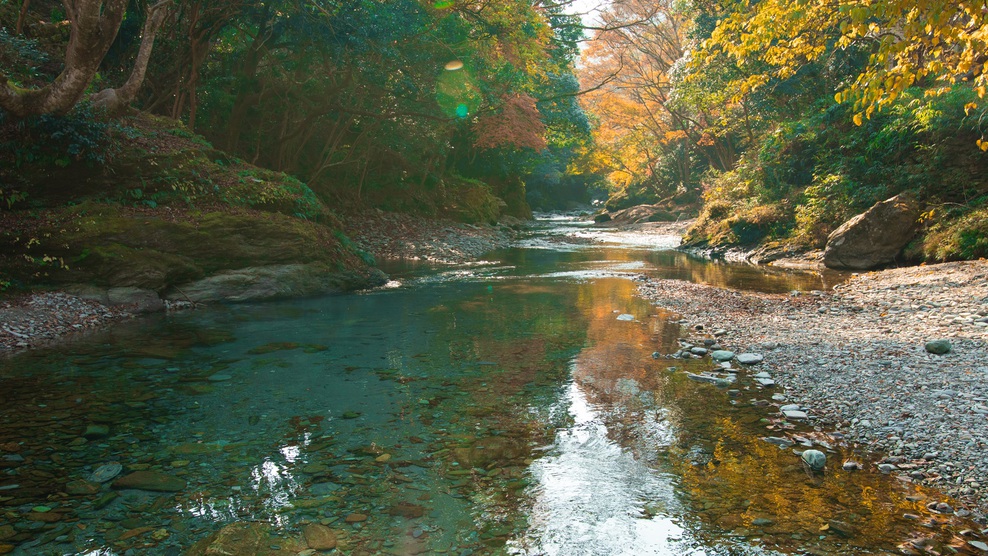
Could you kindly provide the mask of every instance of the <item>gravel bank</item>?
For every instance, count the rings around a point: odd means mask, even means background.
[[[94,329],[115,320],[135,316],[125,307],[111,309],[100,303],[61,292],[44,292],[11,297],[0,301],[0,354],[48,344],[55,340],[72,334]]]
[[[513,229],[507,225],[489,226],[477,226],[445,220],[427,220],[403,214],[372,210],[347,218],[345,224],[348,236],[361,249],[380,259],[399,259],[427,261],[445,264],[460,264],[474,260],[488,252],[507,247],[514,235]],[[519,220],[507,223],[516,228],[524,224]]]
[[[722,328],[728,332],[717,341],[736,353],[753,352],[764,355],[764,362],[754,369],[768,372],[786,399],[775,399],[774,406],[798,403],[814,424],[841,435],[858,448],[880,452],[881,471],[938,488],[988,515],[988,339],[988,261],[972,261],[897,269],[859,275],[829,292],[782,295],[743,293],[677,281],[639,278],[641,294],[661,306],[681,314],[692,326],[703,325],[701,335]],[[926,341],[948,339],[953,349],[942,356],[929,353],[925,347]]]

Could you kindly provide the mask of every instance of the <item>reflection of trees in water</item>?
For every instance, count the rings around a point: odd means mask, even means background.
[[[696,372],[714,367],[709,360],[652,359],[651,352],[674,346],[681,328],[670,320],[671,315],[634,300],[634,282],[616,279],[580,283],[576,303],[588,318],[586,347],[576,356],[574,378],[605,419],[609,437],[653,465],[670,465],[679,478],[691,516],[698,535],[716,536],[722,533],[761,538],[763,543],[786,550],[816,546],[828,553],[849,553],[876,549],[891,550],[911,536],[915,523],[902,518],[902,513],[927,514],[921,503],[905,500],[913,489],[874,473],[848,473],[840,470],[841,453],[831,453],[828,472],[821,478],[808,478],[792,448],[782,450],[760,438],[773,433],[762,428],[765,411],[745,405],[733,406],[726,391],[688,380],[683,372],[670,373],[666,367],[675,366]],[[703,280],[731,282],[734,271],[729,265],[695,264],[679,257],[688,270],[703,273]],[[651,424],[646,419],[662,419],[675,438],[671,446],[644,444]],[[855,531],[848,539],[830,530],[830,519],[845,523]],[[633,313],[639,322],[616,321],[619,313]],[[951,533],[944,528],[927,531],[948,541]]]
[[[728,289],[761,291],[771,293],[782,293],[794,290],[827,290],[847,279],[847,274],[827,271],[822,274],[818,272],[779,268],[769,266],[727,262],[722,260],[701,258],[677,251],[656,251],[645,255],[645,259],[658,269],[647,273],[656,278],[679,279]]]

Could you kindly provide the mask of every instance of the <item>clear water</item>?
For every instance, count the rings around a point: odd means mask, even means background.
[[[178,555],[232,522],[264,523],[269,534],[251,554],[296,554],[306,548],[299,526],[317,521],[335,530],[343,554],[692,555],[803,553],[887,553],[903,542],[924,538],[935,548],[969,524],[924,508],[936,495],[874,473],[840,472],[841,450],[832,451],[826,476],[807,477],[792,450],[780,450],[760,437],[781,434],[767,409],[752,407],[750,401],[772,395],[741,378],[739,398],[685,376],[710,364],[652,358],[652,352],[671,353],[682,333],[675,317],[634,296],[633,275],[645,274],[776,291],[827,287],[820,275],[784,273],[699,261],[648,246],[676,244],[673,238],[586,237],[575,222],[563,222],[567,237],[536,235],[480,264],[450,269],[399,267],[396,282],[376,291],[353,295],[219,307],[134,321],[51,349],[0,360],[0,554]],[[86,482],[100,466],[121,463],[124,475],[145,470],[184,481],[176,493],[114,488],[111,483]],[[852,534],[835,534],[830,519],[850,524]],[[826,441],[816,430],[803,435]]]

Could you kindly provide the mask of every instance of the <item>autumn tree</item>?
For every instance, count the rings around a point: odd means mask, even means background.
[[[672,2],[653,2],[642,0],[618,0],[603,13],[600,29],[595,32],[584,54],[581,81],[588,93],[583,98],[584,107],[596,118],[597,164],[610,169],[612,182],[619,188],[645,184],[656,194],[682,191],[692,186],[693,165],[690,159],[692,146],[701,141],[703,130],[694,117],[672,102],[672,70],[685,52],[685,29],[688,21]]]
[[[853,104],[855,123],[859,125],[876,112],[889,106],[911,86],[923,84],[931,94],[943,94],[958,84],[969,83],[983,99],[988,81],[988,18],[983,3],[951,0],[895,0],[884,2],[861,0],[843,0],[838,3],[767,0],[733,12],[722,19],[694,56],[694,64],[704,64],[722,53],[749,67],[753,61],[764,64],[764,70],[750,72],[739,84],[740,90],[749,91],[763,87],[772,78],[787,78],[796,74],[804,65],[833,56],[837,51],[860,47],[868,53],[867,63],[836,91],[835,100]],[[979,141],[982,150],[988,150],[988,142]],[[977,103],[970,103],[968,110],[977,109]]]

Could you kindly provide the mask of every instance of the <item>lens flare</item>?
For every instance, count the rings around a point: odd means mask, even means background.
[[[479,109],[482,98],[480,91],[471,73],[460,60],[455,60],[445,66],[445,70],[438,76],[436,86],[436,97],[437,103],[444,114],[448,117],[453,117],[463,119],[474,113]],[[455,69],[451,69],[451,63],[456,62]]]

